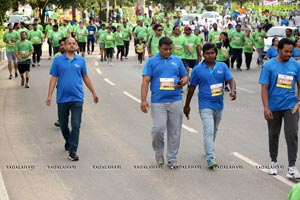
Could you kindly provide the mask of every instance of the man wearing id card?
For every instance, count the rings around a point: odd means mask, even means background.
[[[143,70],[143,78],[141,88],[141,108],[142,112],[147,113],[150,106],[147,100],[147,95],[149,86],[150,84],[151,98],[151,114],[153,122],[152,132],[152,146],[155,153],[155,158],[158,165],[160,166],[164,165],[164,133],[167,128],[167,155],[168,167],[171,169],[177,168],[177,157],[179,146],[183,115],[182,110],[183,106],[181,89],[188,81],[187,72],[180,58],[171,54],[172,50],[172,41],[169,37],[164,37],[159,40],[158,48],[160,52],[147,60]]]
[[[264,110],[264,116],[267,121],[268,126],[269,144],[269,150],[271,161],[268,171],[270,175],[277,175],[278,164],[277,162],[279,138],[282,122],[284,120],[284,129],[287,146],[288,156],[288,167],[287,178],[299,179],[300,175],[298,170],[295,165],[298,151],[298,128],[299,114],[298,110],[300,103],[299,91],[300,85],[300,67],[296,60],[291,58],[293,50],[293,41],[284,37],[278,44],[278,49],[279,55],[265,63],[261,72],[259,80],[259,84],[261,84],[261,93]],[[295,88],[296,83],[298,88],[297,94]]]
[[[204,145],[208,167],[212,169],[217,166],[216,158],[215,154],[214,145],[219,124],[221,120],[223,107],[224,83],[226,81],[228,82],[230,89],[229,95],[232,101],[236,99],[236,86],[235,81],[226,64],[222,62],[215,61],[217,54],[217,50],[216,46],[212,43],[207,43],[203,45],[203,53],[204,61],[196,66],[192,71],[191,75],[190,84],[184,108],[184,113],[189,120],[190,107],[190,103],[195,90],[198,84],[198,106],[200,115],[203,125],[203,135]]]

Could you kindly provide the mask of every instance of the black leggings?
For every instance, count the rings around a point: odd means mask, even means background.
[[[127,57],[129,52],[129,47],[130,41],[125,41],[124,39],[124,47],[125,53],[124,51],[124,56]]]
[[[122,59],[124,55],[124,45],[117,45],[117,58],[121,52],[121,57],[120,58]]]
[[[33,44],[34,50],[32,57],[33,63],[40,62],[41,53],[42,49],[42,44]]]
[[[253,53],[244,52],[246,65],[247,69],[250,69],[250,65],[252,60],[252,57]]]
[[[113,54],[113,52],[114,48],[105,48],[106,52],[107,59],[108,58],[112,58]]]

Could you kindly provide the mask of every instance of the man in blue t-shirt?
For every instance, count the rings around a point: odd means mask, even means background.
[[[277,165],[278,147],[279,138],[282,122],[284,119],[284,129],[288,152],[288,159],[289,165],[287,175],[288,178],[300,178],[300,174],[295,165],[298,151],[298,128],[299,114],[298,110],[300,102],[299,92],[300,84],[300,65],[293,59],[291,59],[293,48],[293,42],[286,38],[284,38],[279,41],[278,48],[279,55],[265,63],[261,72],[259,80],[259,84],[261,84],[261,93],[264,110],[264,116],[268,123],[269,141],[269,150],[271,159],[271,163],[268,171],[270,175],[277,175],[278,163]],[[298,95],[295,91],[295,83],[298,87]]]
[[[159,40],[158,50],[159,48],[159,53],[147,60],[143,72],[143,78],[141,88],[141,108],[142,112],[147,113],[149,108],[149,104],[147,100],[147,95],[150,83],[151,99],[151,114],[153,122],[152,133],[152,145],[155,152],[158,165],[162,166],[164,163],[164,133],[167,128],[167,155],[168,167],[171,169],[177,168],[177,157],[179,146],[183,115],[182,112],[182,104],[183,106],[181,89],[188,81],[187,72],[180,58],[176,56],[171,55],[172,49],[172,41],[169,37],[164,37]]]
[[[77,44],[74,38],[70,37],[65,40],[65,54],[55,57],[50,70],[51,77],[49,87],[48,96],[45,103],[49,106],[51,105],[52,94],[55,87],[57,86],[57,92],[56,99],[58,106],[58,111],[60,127],[62,133],[65,140],[65,150],[69,152],[69,159],[76,162],[79,158],[76,153],[77,153],[78,144],[79,140],[79,134],[81,122],[82,111],[84,99],[84,94],[82,80],[92,93],[95,103],[98,103],[98,98],[91,82],[87,74],[86,62],[84,58],[75,54],[77,48]],[[72,128],[70,132],[68,125],[69,114],[71,111],[71,126]]]
[[[90,20],[89,22],[89,26],[87,26],[88,33],[87,40],[87,46],[88,54],[92,54],[94,51],[94,45],[97,32],[97,28],[96,27],[93,23],[93,20]],[[90,49],[90,43],[91,45],[91,52]]]
[[[229,84],[231,90],[229,95],[232,100],[236,100],[236,86],[235,81],[226,64],[222,62],[215,61],[217,53],[217,49],[213,43],[207,43],[203,45],[203,53],[204,61],[198,65],[192,70],[189,90],[186,98],[186,102],[184,108],[184,113],[189,120],[190,107],[190,103],[195,90],[198,84],[198,99],[199,111],[201,119],[203,124],[204,136],[203,135],[207,162],[209,168],[213,168],[217,165],[214,147],[214,143],[215,141],[219,123],[220,123],[222,114],[223,106],[224,84],[226,80]]]

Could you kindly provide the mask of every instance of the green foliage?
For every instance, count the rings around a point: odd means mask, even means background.
[[[0,48],[1,48],[5,47],[5,43],[3,41],[3,37],[5,30],[3,27],[0,27]]]
[[[4,23],[6,19],[5,15],[7,10],[11,10],[10,9],[12,6],[12,1],[10,1],[0,0],[0,9],[1,7],[0,12],[0,26],[4,24],[2,23]]]

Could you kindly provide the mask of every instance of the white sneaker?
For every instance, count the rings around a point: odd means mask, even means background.
[[[288,168],[287,177],[290,178],[295,179],[299,179],[300,178],[300,174],[297,168],[295,167],[297,166],[292,166],[294,167],[290,167]]]
[[[279,166],[278,166],[277,162],[274,162],[272,161],[269,166],[268,173],[271,175],[277,175]]]
[[[112,66],[113,64],[111,61],[109,65]]]

